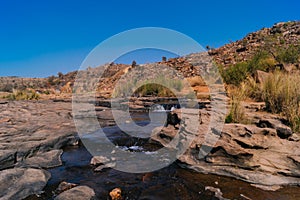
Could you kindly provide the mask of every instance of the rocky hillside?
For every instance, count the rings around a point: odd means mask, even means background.
[[[264,28],[256,32],[250,33],[244,38],[216,49],[210,49],[208,46],[208,53],[215,61],[219,65],[224,67],[225,69],[240,63],[249,62],[260,52],[264,52],[265,56],[263,61],[259,60],[259,64],[255,63],[255,65],[262,65],[265,70],[279,66],[280,68],[299,69],[300,65],[299,57],[300,53],[300,21],[296,22],[282,22],[276,24],[270,28]],[[0,77],[0,91],[11,92],[13,88],[22,90],[28,88],[48,93],[71,93],[72,89],[77,73],[78,72],[74,71],[66,74],[58,73],[58,75],[42,79],[38,79],[11,77]],[[101,67],[93,68],[88,68],[85,72],[84,77],[91,78],[98,78],[101,72],[100,84],[98,88],[98,93],[105,98],[110,96],[115,85],[122,76],[128,72],[134,67],[139,67],[136,64],[132,65],[116,64],[112,63],[105,66],[105,71],[99,70]],[[185,77],[189,79],[190,83],[195,91],[206,91],[204,82],[200,77],[199,71],[188,61],[187,57],[173,58],[167,60],[163,57],[162,62],[155,63],[166,65],[172,68]],[[242,66],[246,68],[250,66]]]
[[[258,31],[251,33],[247,35],[242,39],[225,45],[217,49],[209,49],[209,54],[214,57],[215,61],[220,64],[226,66],[237,64],[235,63],[246,61],[252,58],[254,54],[261,50],[265,50],[274,53],[280,48],[286,48],[291,45],[300,46],[300,21],[296,21],[294,22],[281,22],[276,24],[270,28],[264,28]]]
[[[290,45],[300,47],[300,21],[296,21],[294,22],[283,22],[277,23],[270,28],[262,28],[261,30],[251,33],[247,34],[244,38],[235,42],[232,42],[221,47],[216,49],[210,49],[208,46],[209,54],[214,57],[214,58],[217,63],[227,67],[235,64],[241,62],[250,60],[257,52],[262,50],[266,51],[270,53],[276,58],[279,49],[287,49]]]

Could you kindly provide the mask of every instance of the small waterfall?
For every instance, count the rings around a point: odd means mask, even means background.
[[[151,106],[150,110],[153,112],[167,112],[174,111],[176,109],[180,108],[180,105],[176,104],[156,104],[152,106]]]
[[[164,107],[163,106],[159,104],[156,104],[152,106],[151,109],[153,112],[165,112],[166,111]]]

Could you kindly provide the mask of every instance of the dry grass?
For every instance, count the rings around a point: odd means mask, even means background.
[[[249,78],[241,85],[244,85],[246,93],[246,96],[258,101],[264,101],[266,104],[266,108],[268,112],[280,114],[287,118],[289,124],[295,132],[300,132],[300,72],[293,73],[291,74],[280,71],[276,71],[270,74],[263,83],[256,83],[253,78]]]
[[[244,109],[242,105],[241,106],[241,102],[245,100],[246,96],[246,86],[243,82],[239,87],[233,86],[229,86],[227,87],[227,91],[231,100],[230,110],[225,120],[226,123],[247,123],[245,116]]]
[[[5,97],[10,100],[38,100],[40,98],[39,93],[38,95],[35,91],[31,90],[19,90],[13,89],[13,92]]]
[[[276,71],[268,77],[266,81],[263,85],[262,92],[263,90],[262,97],[266,104],[266,108],[270,111],[274,113],[281,113],[286,117],[294,131],[300,131],[300,74],[298,73],[288,74]]]

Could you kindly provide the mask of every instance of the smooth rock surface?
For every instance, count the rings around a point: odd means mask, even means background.
[[[30,195],[35,194],[41,193],[47,182],[50,179],[51,175],[50,173],[44,170],[28,168],[29,169],[21,168],[12,168],[14,169],[9,169],[1,171],[0,172],[0,199],[3,200],[12,200],[23,199]]]
[[[96,199],[94,190],[86,186],[77,186],[58,195],[55,199],[56,200],[90,200],[94,200]]]
[[[1,114],[0,119],[0,170],[3,169],[13,167],[16,163],[30,166],[32,162],[34,167],[46,167],[44,168],[60,165],[60,163],[57,159],[51,163],[46,164],[47,161],[42,158],[56,157],[59,153],[51,150],[56,150],[69,145],[78,145],[77,132],[73,119],[72,108],[72,104],[71,100],[59,101],[51,100],[29,101],[6,101],[0,100],[0,110]],[[97,110],[96,115],[102,127],[109,124],[113,124],[112,119],[113,117],[109,108]],[[36,166],[38,162],[40,166]],[[39,163],[39,162],[43,162],[44,164]],[[48,153],[45,152],[52,151]],[[40,154],[45,153],[45,155]]]
[[[49,100],[45,101],[9,101],[5,104],[0,104],[1,118],[7,118],[11,119],[0,123],[0,166],[11,167],[13,167],[15,163],[34,156],[39,152],[44,152],[55,149],[59,149],[65,146],[76,144],[77,140],[75,137],[76,132],[72,117],[71,103],[61,102],[55,102]]]
[[[29,157],[18,163],[17,162],[17,166],[27,167],[42,168],[50,168],[57,167],[62,165],[61,156],[63,152],[62,150],[51,150],[51,151],[39,153],[36,155],[32,157]]]

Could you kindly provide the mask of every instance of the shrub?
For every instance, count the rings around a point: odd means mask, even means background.
[[[169,89],[163,86],[163,85],[151,83],[147,83],[138,88],[134,93],[135,95],[142,96],[151,96],[168,97],[173,97],[175,96],[173,92]]]
[[[220,69],[221,74],[226,84],[230,84],[238,86],[240,84],[244,81],[245,81],[247,77],[251,76],[257,71],[255,70],[269,71],[274,69],[276,65],[276,61],[270,54],[265,51],[259,51],[248,61],[238,63],[232,66],[227,69]]]
[[[58,72],[58,76],[59,78],[63,78],[63,76],[64,76],[62,72]]]
[[[34,91],[30,90],[16,90],[14,88],[12,94],[7,95],[6,98],[10,100],[37,100],[39,99],[39,95]]]
[[[248,67],[247,72],[248,70],[249,75],[253,75],[254,74],[256,70],[267,71],[274,69],[275,65],[276,65],[276,61],[270,54],[265,51],[258,51],[248,63]]]
[[[174,93],[170,90],[178,91],[179,92],[183,89],[184,85],[183,81],[179,79],[175,79],[167,78],[163,76],[159,76],[151,80],[139,80],[135,78],[131,79],[130,81],[126,81],[122,80],[118,82],[118,84],[115,88],[114,93],[113,91],[112,97],[124,97],[129,95],[138,96],[149,96],[170,97],[174,97]],[[135,87],[140,86],[139,89]]]
[[[240,84],[241,82],[245,80],[248,75],[248,63],[244,62],[242,62],[237,64],[233,66],[232,66],[227,69],[220,70],[222,76],[225,82],[225,83],[230,84],[236,85],[236,86]]]
[[[244,109],[241,104],[242,101],[245,100],[246,94],[246,88],[245,84],[241,84],[241,86],[237,87],[232,87],[228,88],[228,93],[231,100],[230,105],[230,109],[229,113],[226,117],[225,119],[225,123],[247,123],[244,113]]]
[[[49,76],[51,77],[48,77],[48,84],[53,86],[54,84],[55,86],[55,78],[57,77],[53,76]]]
[[[49,90],[45,90],[44,93],[44,94],[49,95],[50,93],[50,91]]]
[[[278,50],[276,58],[278,62],[283,63],[290,63],[292,64],[297,63],[300,56],[300,46],[291,45],[286,48],[282,49],[284,48]]]

